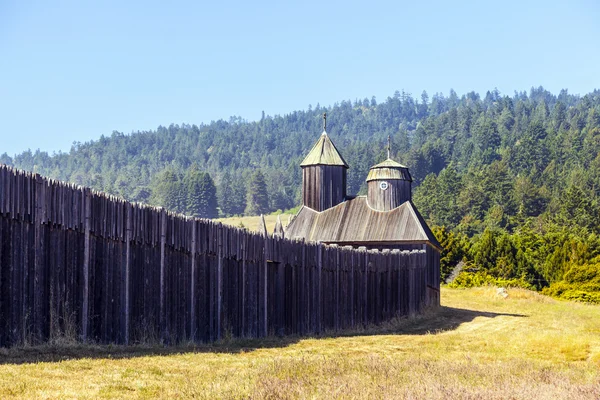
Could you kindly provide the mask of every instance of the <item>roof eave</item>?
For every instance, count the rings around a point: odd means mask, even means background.
[[[300,166],[301,168],[305,168],[305,167],[322,165],[323,166],[339,166],[349,169],[349,166],[345,164],[340,164],[326,163],[322,163],[318,162],[320,163],[305,163],[307,164],[301,163]]]
[[[428,244],[437,249],[441,251],[444,249],[439,244],[435,243],[430,240],[383,240],[361,241],[352,241],[330,240],[321,240],[320,242],[327,244],[338,244],[338,245],[354,243],[361,246],[366,245],[376,245],[411,244]]]

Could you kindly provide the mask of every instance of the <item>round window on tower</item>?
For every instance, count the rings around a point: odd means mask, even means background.
[[[388,187],[389,186],[387,182],[383,181],[382,183],[381,181],[379,186],[381,190],[386,190]]]

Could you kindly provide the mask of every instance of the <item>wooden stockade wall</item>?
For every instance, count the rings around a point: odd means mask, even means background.
[[[416,313],[429,302],[426,291],[427,273],[425,251],[366,251],[269,237],[213,222],[169,213],[161,209],[131,203],[84,188],[51,180],[0,165],[0,346],[41,343],[64,336],[103,343],[130,343],[152,341],[175,343],[188,340],[210,342],[228,335],[239,337],[259,337],[272,334],[309,334],[379,323],[397,316]]]

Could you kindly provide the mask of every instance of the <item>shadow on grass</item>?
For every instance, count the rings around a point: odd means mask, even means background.
[[[308,338],[321,339],[341,337],[347,337],[381,335],[412,335],[435,334],[454,330],[464,323],[469,322],[478,317],[494,318],[499,317],[514,317],[519,319],[527,315],[487,312],[441,306],[434,310],[428,310],[420,316],[397,318],[379,325],[370,325],[364,328],[344,330],[336,332],[330,331],[319,335],[307,336],[290,335],[282,337],[270,336],[266,338],[254,339],[235,338],[208,344],[189,343],[170,346],[164,346],[160,344],[139,344],[130,346],[87,344],[73,342],[9,348],[0,348],[0,364],[21,364],[43,362],[55,362],[69,360],[89,358],[94,359],[120,359],[149,356],[164,356],[191,353],[225,353],[234,354],[269,348],[283,348]]]
[[[524,318],[529,316],[522,314],[489,312],[465,309],[441,306],[436,310],[432,312],[427,312],[422,315],[412,318],[400,319],[394,332],[394,328],[383,335],[391,333],[416,335],[423,334],[434,334],[442,332],[454,330],[464,323],[470,322],[478,317],[492,318],[501,317]],[[390,322],[393,325],[395,321]]]

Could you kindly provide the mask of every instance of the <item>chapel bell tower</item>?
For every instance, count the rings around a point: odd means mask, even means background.
[[[378,211],[389,211],[399,206],[405,202],[411,200],[411,189],[412,179],[407,167],[398,163],[390,158],[390,139],[388,136],[388,159],[370,168],[367,179],[368,191],[367,200],[370,207]]]
[[[326,132],[326,115],[324,112],[323,117],[323,131],[320,138],[300,165],[302,169],[303,177],[302,197],[304,205],[316,211],[320,212],[332,207],[344,201],[346,197],[346,189],[347,181],[346,174],[349,167],[332,142]]]

